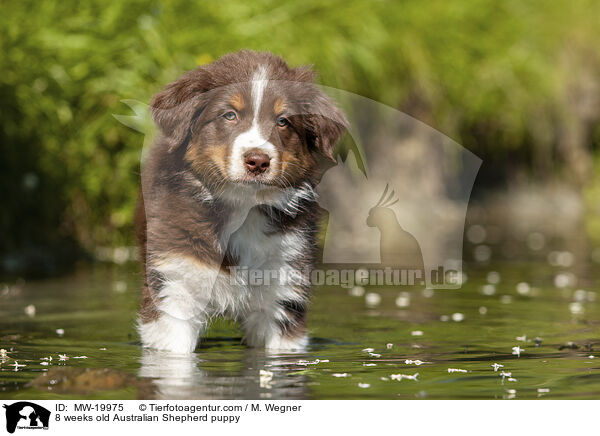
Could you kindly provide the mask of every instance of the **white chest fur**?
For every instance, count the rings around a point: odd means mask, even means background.
[[[302,255],[306,244],[303,235],[299,232],[275,232],[269,223],[269,218],[256,208],[252,208],[249,213],[243,225],[232,234],[229,240],[228,249],[240,271],[244,272],[245,277],[242,281],[246,281],[249,274],[253,274],[258,279],[258,283],[246,284],[250,305],[254,310],[260,309],[260,305],[274,304],[278,301],[299,300],[299,295],[292,287],[289,279],[293,268],[292,264],[295,259]],[[231,289],[230,292],[239,292],[239,289]]]
[[[282,302],[303,301],[306,297],[296,289],[289,278],[294,276],[293,261],[303,255],[306,245],[305,237],[301,231],[278,232],[271,228],[269,218],[257,208],[251,208],[239,228],[231,228],[226,250],[235,263],[238,272],[225,273],[217,268],[210,268],[195,259],[174,257],[154,267],[163,276],[163,286],[159,293],[160,301],[158,308],[164,315],[157,321],[140,326],[143,343],[156,348],[176,350],[193,349],[194,339],[207,325],[209,318],[219,315],[227,315],[241,322],[245,332],[246,342],[251,345],[277,349],[297,349],[306,346],[306,335],[291,340],[282,335],[278,324],[288,318]],[[248,283],[249,273],[259,277],[259,283]],[[234,217],[233,223],[242,221],[242,217]]]
[[[232,258],[237,260],[238,265],[250,268],[260,268],[272,266],[271,264],[281,259],[283,242],[284,238],[281,234],[273,233],[269,226],[266,216],[260,212],[257,208],[253,208],[249,212],[242,226],[235,231],[230,237],[227,249],[232,256]]]

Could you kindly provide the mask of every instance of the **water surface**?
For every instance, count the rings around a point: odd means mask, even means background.
[[[365,296],[352,296],[348,289],[334,288],[315,289],[309,324],[312,341],[307,353],[273,355],[241,345],[241,334],[234,323],[217,321],[194,355],[183,357],[140,349],[135,329],[140,273],[130,267],[95,266],[58,279],[5,284],[0,289],[0,348],[7,351],[0,361],[0,399],[162,399],[177,398],[216,399],[463,399],[600,398],[600,300],[596,298],[597,280],[588,278],[585,290],[570,285],[560,270],[542,262],[492,264],[466,269],[468,279],[461,290],[410,290],[394,288],[367,288],[365,293],[377,293],[382,301],[369,308]],[[520,357],[513,347],[519,347]]]

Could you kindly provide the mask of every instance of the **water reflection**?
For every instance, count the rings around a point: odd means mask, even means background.
[[[248,348],[243,350],[240,364],[233,368],[225,362],[215,362],[201,359],[199,354],[184,355],[148,349],[144,349],[140,361],[141,367],[138,374],[140,378],[151,379],[151,388],[139,394],[145,399],[258,399],[307,399],[309,393],[306,383],[306,376],[291,370],[303,355],[288,355],[267,354],[262,350]]]

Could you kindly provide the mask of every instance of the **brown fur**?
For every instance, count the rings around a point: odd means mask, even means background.
[[[268,53],[258,53],[247,50],[225,56],[210,64],[186,73],[154,97],[151,104],[151,112],[161,134],[148,156],[143,169],[142,183],[143,195],[138,205],[136,222],[137,234],[145,269],[145,278],[142,292],[141,319],[144,324],[160,316],[157,306],[161,280],[151,268],[163,259],[172,256],[191,258],[210,268],[220,269],[238,262],[229,253],[219,248],[218,241],[232,212],[231,205],[219,198],[220,191],[228,181],[227,168],[233,139],[251,126],[247,111],[252,111],[251,85],[247,83],[260,65],[267,65],[270,81],[264,96],[264,107],[273,108],[271,113],[260,113],[260,123],[273,126],[269,140],[277,149],[282,164],[269,172],[273,178],[257,179],[274,190],[290,187],[298,187],[307,182],[314,187],[320,175],[319,154],[334,161],[333,149],[348,123],[343,115],[322,92],[313,85],[314,73],[307,67],[291,68],[280,58]],[[318,207],[307,202],[296,216],[290,216],[268,206],[260,206],[261,211],[269,219],[274,232],[283,232],[301,228],[310,247],[314,248]],[[306,330],[306,304],[280,302],[290,321],[281,324],[282,331],[291,337],[301,334]],[[314,250],[310,249],[292,265],[299,269],[311,266],[314,261]],[[221,116],[228,104],[236,110],[239,117],[234,124]],[[276,117],[287,111],[288,126],[276,126]],[[304,295],[308,295],[309,290],[307,286],[296,289]],[[212,195],[213,200],[206,200],[208,193]]]

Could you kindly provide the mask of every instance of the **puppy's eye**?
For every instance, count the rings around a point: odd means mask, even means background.
[[[289,120],[284,117],[279,117],[277,120],[277,126],[282,128],[285,127],[289,126]]]
[[[237,119],[237,114],[233,111],[229,111],[223,115],[224,118],[229,121],[233,121]]]

